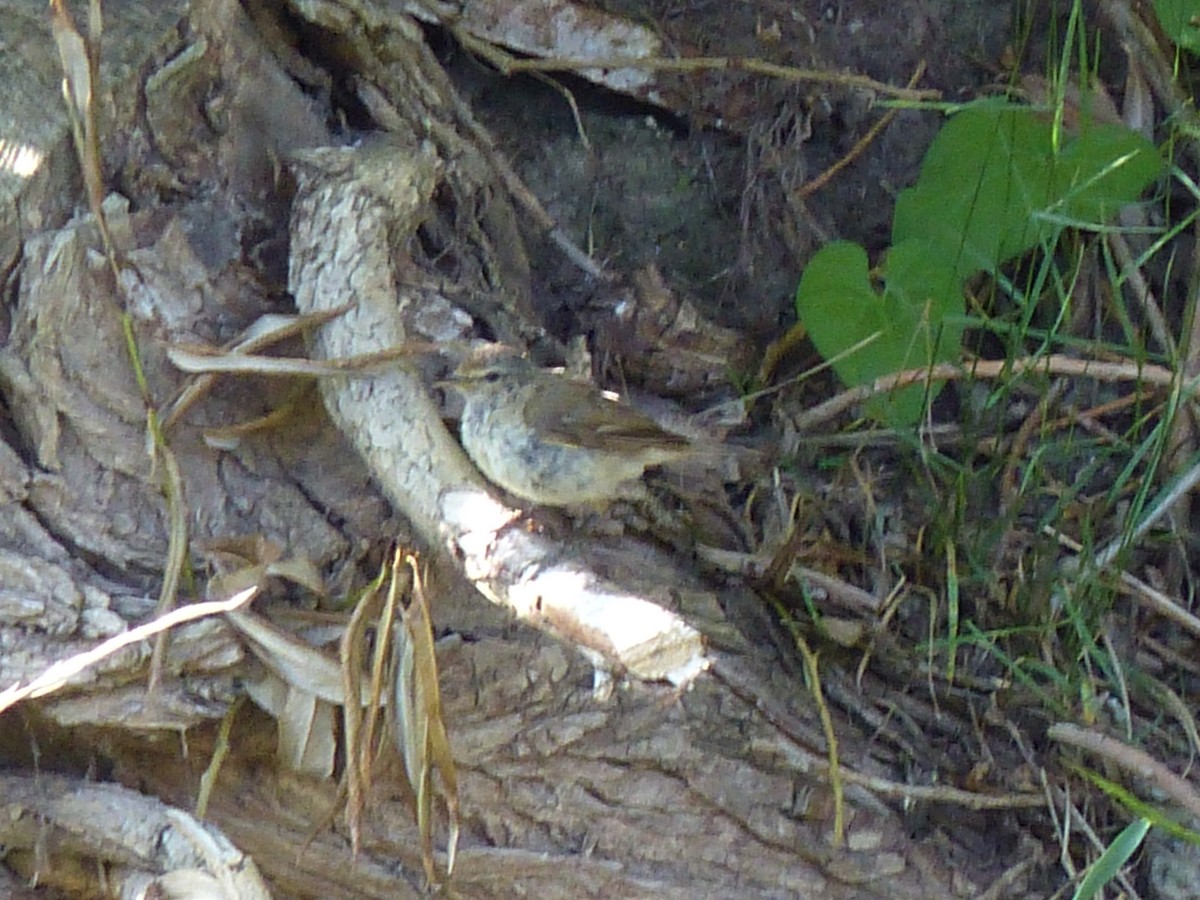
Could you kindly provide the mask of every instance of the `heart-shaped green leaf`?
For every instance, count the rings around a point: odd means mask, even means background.
[[[1196,24],[1200,19],[1200,0],[1154,0],[1154,8],[1160,25],[1167,36],[1178,45],[1194,53],[1200,53],[1200,27]]]
[[[961,291],[954,267],[942,264],[935,247],[915,239],[892,248],[887,257],[884,291],[878,293],[870,284],[867,255],[859,245],[848,242],[832,242],[816,254],[805,268],[797,294],[797,311],[818,351],[829,362],[842,380],[851,385],[866,384],[883,375],[956,359],[961,341],[962,324],[950,324],[950,318],[962,312]],[[871,399],[867,411],[874,417],[897,426],[918,421],[925,405],[926,387],[916,384]]]
[[[1133,201],[1162,172],[1163,162],[1155,147],[1139,135],[1120,126],[1082,122],[1072,134],[1056,133],[1052,116],[1037,108],[992,102],[965,108],[944,126],[927,153],[918,182],[899,196],[893,223],[894,244],[887,257],[883,292],[876,291],[870,282],[866,252],[857,245],[838,241],[820,250],[805,268],[797,294],[797,309],[818,350],[847,384],[861,385],[888,374],[957,359],[961,341],[962,283],[978,270],[989,271],[1040,244],[1050,245],[1064,226],[1101,228],[1122,206]],[[927,398],[937,393],[938,386],[913,385],[873,399],[867,409],[875,417],[896,425],[918,421]]]
[[[994,271],[998,265],[1053,237],[1064,225],[1100,228],[1120,207],[1135,200],[1162,170],[1162,160],[1155,147],[1135,132],[1117,125],[1084,124],[1077,135],[1066,137],[1056,149],[1052,116],[1033,107],[988,103],[965,109],[947,122],[928,150],[917,185],[902,192],[897,202],[893,226],[894,244],[918,237],[936,244],[963,281],[978,270]]]

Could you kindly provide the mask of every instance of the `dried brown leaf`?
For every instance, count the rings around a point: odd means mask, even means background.
[[[346,704],[343,710],[344,728],[346,736],[346,773],[347,809],[346,814],[353,852],[359,853],[361,838],[361,820],[370,788],[374,755],[376,726],[384,701],[383,678],[374,672],[365,690],[367,699],[365,716],[362,705]],[[381,592],[390,567],[385,563],[376,579],[366,588],[356,605],[339,647],[346,696],[363,695],[364,650],[370,624],[380,613],[391,601],[392,589],[386,602]],[[383,651],[387,632],[377,628],[376,657]]]
[[[396,669],[395,736],[415,798],[417,822],[422,844],[422,856],[427,877],[432,884],[437,881],[432,848],[432,772],[435,767],[440,774],[449,820],[449,835],[447,845],[447,877],[453,873],[459,830],[459,815],[456,771],[443,718],[432,629],[427,600],[415,558],[410,556],[406,559],[413,573],[413,601],[403,615],[400,629],[396,629]]]

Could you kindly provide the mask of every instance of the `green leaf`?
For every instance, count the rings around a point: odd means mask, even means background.
[[[852,386],[867,384],[881,376],[957,359],[961,343],[962,283],[978,270],[994,271],[1000,264],[1039,245],[1051,245],[1063,227],[1100,228],[1123,206],[1135,200],[1162,171],[1164,162],[1155,147],[1141,136],[1119,125],[1084,122],[1072,133],[1056,133],[1053,117],[1041,109],[990,101],[964,109],[942,128],[926,155],[917,184],[900,195],[894,215],[892,248],[888,253],[882,293],[871,284],[865,250],[843,241],[824,247],[807,265],[797,292],[797,310],[817,348],[843,381]],[[868,402],[870,415],[896,425],[917,422],[927,401],[941,386],[921,384],[896,390]]]
[[[947,122],[928,149],[917,184],[901,193],[897,201],[893,225],[893,242],[923,238],[939,246],[962,280],[981,269],[991,270],[1001,260],[1012,256],[1033,245],[1034,230],[1029,220],[1029,210],[1044,205],[1050,176],[1040,162],[1049,153],[1049,131],[1036,126],[1032,119],[1005,106],[967,109]]]
[[[855,243],[840,241],[828,244],[813,256],[804,270],[797,293],[797,313],[807,328],[811,339],[823,358],[830,362],[842,381],[851,385],[863,384],[881,374],[873,364],[873,349],[870,345],[888,327],[883,306],[870,286],[866,251]],[[871,342],[860,350],[852,349],[864,342]]]
[[[1154,0],[1154,8],[1161,27],[1168,37],[1178,45],[1194,53],[1200,53],[1200,28],[1192,22],[1200,20],[1200,0]]]
[[[834,242],[817,253],[805,268],[797,294],[797,311],[817,349],[843,381],[850,385],[862,385],[888,374],[957,359],[963,328],[946,320],[963,312],[961,291],[954,267],[946,266],[936,248],[924,241],[912,240],[892,248],[887,257],[884,291],[878,293],[870,284],[867,255],[859,245],[847,242]],[[926,397],[935,395],[940,386],[913,385],[870,399],[867,409],[874,418],[899,426],[920,420]]]
[[[1135,201],[1163,170],[1162,159],[1156,148],[1136,132],[1116,124],[1086,125],[1079,136],[1067,142],[1061,153],[1047,161],[1051,169],[1050,198],[1045,208],[1033,211],[1034,217],[1044,220],[1043,238],[1061,224],[1069,224],[1073,227],[1099,229],[1114,218],[1122,207]]]
[[[1088,900],[1115,878],[1140,846],[1151,826],[1149,819],[1141,818],[1130,823],[1091,866],[1073,896],[1073,900]]]
[[[895,207],[893,242],[922,238],[936,245],[962,281],[978,270],[993,271],[1000,264],[1054,237],[1062,226],[1100,228],[1122,206],[1135,200],[1162,170],[1162,160],[1155,147],[1135,132],[1117,125],[1085,125],[1077,136],[1064,137],[1056,151],[1052,116],[1036,108],[986,102],[961,111],[942,128],[927,153],[917,185],[902,192]]]

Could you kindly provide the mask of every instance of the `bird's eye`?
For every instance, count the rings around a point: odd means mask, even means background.
[[[483,380],[489,383],[495,383],[501,380],[501,372],[494,372],[489,372],[485,375]]]

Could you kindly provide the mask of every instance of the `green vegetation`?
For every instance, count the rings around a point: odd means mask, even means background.
[[[1153,0],[1154,11],[1164,32],[1176,45],[1193,53],[1200,52],[1200,2],[1196,0]]]
[[[1195,326],[1200,267],[1184,262],[1200,206],[1198,134],[1189,129],[1194,101],[1158,111],[1163,147],[1118,122],[1096,76],[1099,37],[1085,32],[1081,0],[1074,0],[1064,33],[1049,36],[1059,53],[1030,102],[987,100],[954,110],[925,156],[918,181],[898,196],[889,246],[873,271],[865,249],[850,242],[831,243],[812,257],[797,288],[796,309],[817,351],[844,385],[874,390],[860,408],[858,451],[833,455],[849,441],[807,432],[836,488],[865,495],[844,531],[862,535],[860,580],[907,587],[910,606],[897,605],[907,625],[895,659],[940,685],[990,684],[991,709],[1018,734],[1029,721],[1074,723],[1132,754],[1115,764],[1092,748],[1048,756],[1095,806],[1087,810],[1096,836],[1088,842],[1072,832],[1064,857],[1079,861],[1077,897],[1096,896],[1133,859],[1151,830],[1190,842],[1200,838],[1182,824],[1179,796],[1150,793],[1127,774],[1134,754],[1164,759],[1163,770],[1180,772],[1200,749],[1193,675],[1187,674],[1199,634],[1194,613],[1198,593],[1195,484],[1200,483],[1200,441],[1194,434],[1200,330]],[[1154,0],[1161,26],[1181,50],[1174,60],[1156,60],[1158,73],[1186,75],[1200,49],[1200,0]],[[891,373],[940,369],[895,389],[885,380]],[[956,403],[930,407],[948,377],[956,378]],[[1027,96],[1014,76],[1011,95]]]
[[[987,102],[965,108],[950,119],[927,152],[918,183],[900,194],[894,214],[892,244],[883,267],[881,292],[870,285],[866,252],[857,245],[841,241],[824,247],[807,265],[797,293],[797,310],[817,348],[848,385],[868,384],[882,375],[959,360],[964,327],[963,288],[975,272],[1000,275],[1000,266],[1037,247],[1050,254],[1065,228],[1102,230],[1123,205],[1131,203],[1162,173],[1162,161],[1155,147],[1125,126],[1084,121],[1076,134],[1065,134],[1058,118],[1046,110],[1000,102]],[[932,389],[917,385],[874,397],[868,410],[874,418],[897,425],[919,421]]]

